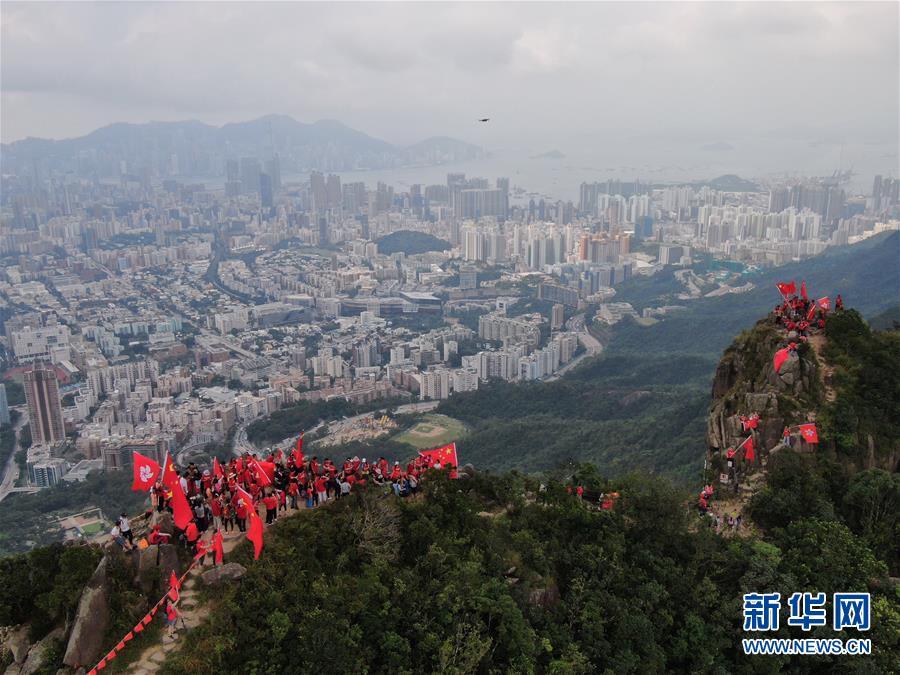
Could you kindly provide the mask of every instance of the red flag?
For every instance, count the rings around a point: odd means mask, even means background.
[[[784,363],[788,360],[789,356],[790,348],[784,348],[775,352],[774,359],[774,368],[776,372],[780,372],[780,369]]]
[[[826,296],[818,300],[819,307],[825,311],[829,311],[831,308],[830,302],[830,298]]]
[[[172,505],[174,523],[179,529],[184,530],[193,519],[193,513],[181,486],[180,481],[176,480],[170,488],[172,492],[171,507]]]
[[[224,472],[219,462],[217,457],[213,457],[213,463],[212,467],[214,476],[218,479],[224,478]]]
[[[805,424],[799,425],[798,429],[803,439],[808,443],[813,444],[817,444],[819,441],[816,424],[814,423]]]
[[[163,485],[171,489],[173,485],[179,483],[179,479],[174,467],[174,464],[170,455],[167,451],[162,473],[162,479]]]
[[[258,560],[263,547],[263,526],[261,518],[252,508],[249,513],[249,519],[250,521],[247,535],[247,539],[253,543],[254,547],[254,560]]]
[[[179,580],[174,570],[172,570],[170,574],[169,583],[169,587],[168,596],[172,602],[177,602],[179,596],[180,584]]]
[[[292,455],[293,461],[296,468],[302,468],[304,463],[303,444],[303,439],[304,435],[302,431],[297,442],[296,448],[293,450]]]
[[[812,321],[814,315],[816,310],[817,306],[815,303],[811,304],[811,305],[806,317],[807,321]]]
[[[438,448],[423,451],[419,451],[419,455],[428,460],[428,465],[433,466],[436,462],[440,462],[443,467],[448,464],[454,468],[458,467],[457,452],[455,442]]]
[[[254,470],[258,484],[263,487],[272,485],[274,477],[275,467],[274,463],[261,461],[251,458],[250,460],[250,467]]]
[[[796,288],[794,280],[789,283],[783,282],[776,284],[776,286],[783,296],[792,295],[796,293]]]
[[[804,300],[808,300],[808,298],[805,281],[804,279],[801,283],[801,287],[800,292],[801,296]]]
[[[743,449],[744,451],[744,459],[751,462],[755,460],[755,451],[753,439],[751,434],[738,448],[738,450]]]
[[[132,490],[137,491],[149,491],[155,483],[160,473],[161,469],[160,465],[155,461],[135,451],[133,454],[133,479]]]
[[[196,552],[194,556],[194,561],[198,561],[205,556],[207,552],[206,547],[206,543],[201,539],[197,541],[196,548]]]
[[[250,511],[254,508],[254,504],[252,496],[243,488],[237,485],[236,490],[236,495],[240,498],[244,500],[247,507]]]
[[[215,565],[222,565],[224,553],[223,537],[220,531],[218,531],[213,535],[212,547],[215,557]]]

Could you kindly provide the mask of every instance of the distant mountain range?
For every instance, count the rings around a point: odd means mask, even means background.
[[[433,137],[408,146],[398,146],[370,136],[334,120],[321,120],[308,125],[285,115],[269,115],[253,120],[216,127],[194,120],[181,122],[117,123],[100,128],[82,137],[60,140],[30,138],[2,145],[5,171],[32,173],[36,165],[42,170],[54,170],[101,177],[120,176],[124,167],[127,174],[140,175],[149,169],[153,175],[210,177],[224,175],[226,160],[253,157],[268,161],[277,151],[283,174],[310,170],[335,171],[378,169],[407,166],[425,166],[480,158],[486,154],[482,148],[453,138]]]

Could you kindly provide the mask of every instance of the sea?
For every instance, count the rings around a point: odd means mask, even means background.
[[[446,184],[447,173],[465,173],[467,177],[484,177],[492,182],[499,177],[509,177],[511,192],[521,189],[513,202],[526,202],[530,199],[577,201],[581,183],[615,179],[658,184],[674,184],[710,180],[726,174],[734,174],[762,185],[808,176],[830,177],[837,171],[850,171],[850,179],[843,185],[849,194],[870,194],[874,175],[899,176],[897,146],[884,143],[840,144],[817,142],[758,139],[698,145],[679,141],[631,139],[605,142],[597,149],[546,147],[489,147],[485,158],[436,165],[336,172],[343,182],[363,182],[372,190],[380,181],[403,193],[413,184]],[[309,172],[282,174],[283,185],[308,181]],[[222,179],[197,178],[185,180],[204,183],[211,187],[222,187]]]

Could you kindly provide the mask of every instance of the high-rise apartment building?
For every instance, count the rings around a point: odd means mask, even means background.
[[[4,425],[9,424],[11,420],[5,386],[4,384],[0,383],[0,425]]]
[[[37,365],[25,372],[24,377],[24,385],[33,445],[50,445],[65,440],[65,432],[57,379],[55,371],[51,368]]]

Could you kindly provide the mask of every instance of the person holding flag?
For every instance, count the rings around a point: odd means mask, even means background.
[[[212,540],[212,550],[214,554],[214,564],[218,566],[223,564],[224,548],[223,536],[220,530],[217,529],[214,534]]]
[[[751,434],[737,449],[738,451],[743,450],[744,456],[745,461],[752,462],[755,460],[755,449],[753,440],[753,436]]]

